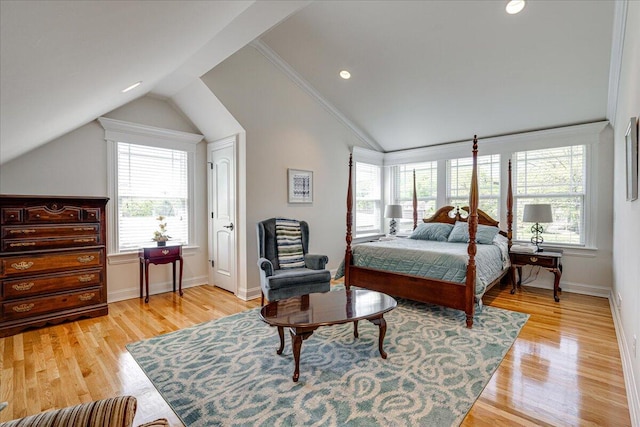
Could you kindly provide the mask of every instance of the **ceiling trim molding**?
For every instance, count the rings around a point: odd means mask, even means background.
[[[572,145],[585,144],[595,144],[600,141],[599,136],[610,121],[599,121],[590,123],[513,134],[494,137],[478,137],[479,155],[499,154]],[[424,161],[443,160],[459,157],[470,157],[471,139],[465,141],[461,141],[393,152],[384,153],[384,166],[390,166]]]
[[[348,128],[363,142],[370,148],[380,152],[384,152],[383,148],[371,137],[359,127],[350,120],[332,104],[326,99],[306,80],[298,73],[281,57],[260,39],[257,39],[249,44],[263,55],[302,89],[319,103],[329,112]]]
[[[607,118],[610,122],[615,124],[615,118],[616,114],[619,89],[619,83],[622,65],[624,40],[626,25],[626,20],[628,5],[628,0],[620,0],[615,2],[613,24],[612,44],[611,51],[609,78],[607,112]]]
[[[203,135],[161,128],[118,120],[100,116],[97,120],[105,130],[105,141],[123,142],[153,146],[164,146],[168,142],[182,145],[185,151],[195,151],[195,145],[203,139]]]

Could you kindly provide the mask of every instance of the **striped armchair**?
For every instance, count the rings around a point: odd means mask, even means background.
[[[130,396],[119,396],[46,412],[7,422],[0,423],[0,427],[124,427],[131,427],[137,407],[136,397]],[[143,424],[138,427],[152,427],[169,426],[167,419],[160,419],[152,422]]]

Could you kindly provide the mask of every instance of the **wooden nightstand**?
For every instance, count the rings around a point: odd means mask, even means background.
[[[526,265],[537,266],[544,268],[554,273],[555,277],[554,286],[554,300],[559,303],[558,291],[562,291],[559,285],[562,272],[562,250],[556,249],[557,250],[532,253],[527,253],[510,251],[512,288],[511,292],[513,295],[516,291],[516,281],[515,273],[517,268],[518,276],[517,286],[521,286],[522,276],[522,266]]]
[[[176,292],[176,262],[180,260],[179,283],[179,295],[183,296],[182,285],[183,263],[181,244],[174,246],[165,246],[141,248],[139,251],[140,271],[140,299],[143,295],[143,282],[146,286],[146,294],[145,303],[149,303],[149,264],[162,264],[173,263],[173,292]]]

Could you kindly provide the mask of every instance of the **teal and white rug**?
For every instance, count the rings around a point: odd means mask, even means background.
[[[127,345],[128,350],[164,398],[187,426],[300,426],[307,425],[342,426],[458,426],[486,385],[528,319],[528,315],[486,306],[475,316],[473,329],[466,329],[464,312],[399,299],[397,308],[385,315],[388,330],[383,344],[389,359],[382,359],[378,351],[378,327],[366,321],[360,322],[358,339],[353,338],[353,324],[319,328],[302,346],[299,383],[292,382],[294,363],[288,332],[283,355],[276,355],[279,340],[276,329],[262,322],[256,309]]]

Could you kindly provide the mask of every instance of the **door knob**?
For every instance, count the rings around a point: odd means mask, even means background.
[[[225,228],[230,229],[228,230],[233,231],[234,227],[233,223],[231,223],[231,224],[227,226],[222,226]]]

